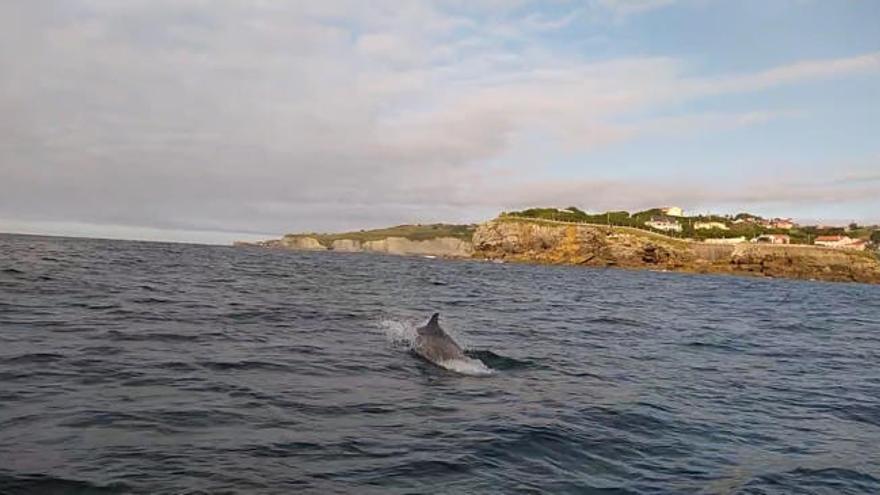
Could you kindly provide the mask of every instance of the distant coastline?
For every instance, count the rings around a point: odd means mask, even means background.
[[[880,229],[872,227],[802,227],[787,219],[766,220],[754,215],[742,214],[735,217],[707,216],[691,217],[671,216],[663,208],[632,214],[624,212],[588,215],[574,208],[560,209],[545,208],[506,213],[493,220],[476,225],[431,224],[427,225],[404,225],[383,229],[331,234],[289,234],[277,239],[255,242],[236,242],[235,246],[254,246],[263,248],[317,251],[363,252],[527,263],[555,264],[737,275],[880,284],[880,269],[875,240]],[[681,230],[669,231],[660,229],[678,224]],[[607,224],[596,223],[603,215],[608,220]],[[810,244],[796,242],[810,239]]]

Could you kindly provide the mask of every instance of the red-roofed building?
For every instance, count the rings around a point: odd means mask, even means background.
[[[834,248],[863,250],[867,247],[867,242],[859,239],[853,239],[848,236],[840,235],[834,235],[832,236],[819,236],[815,239],[814,244],[820,246]]]
[[[864,240],[856,239],[858,240],[855,240],[850,244],[844,247],[847,249],[862,250],[866,250],[868,246],[868,242]]]

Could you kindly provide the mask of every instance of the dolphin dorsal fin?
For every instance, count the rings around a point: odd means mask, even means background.
[[[439,327],[439,313],[434,313],[431,317],[427,325],[425,325],[429,328],[435,327]]]
[[[439,313],[434,313],[426,325],[417,329],[418,334],[423,336],[438,335],[443,334],[443,331],[439,325]]]

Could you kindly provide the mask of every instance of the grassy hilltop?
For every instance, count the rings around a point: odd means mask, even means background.
[[[340,233],[317,233],[287,234],[285,238],[310,237],[315,239],[322,245],[329,248],[335,240],[349,240],[365,242],[382,240],[392,237],[399,237],[414,241],[421,241],[447,237],[454,238],[470,242],[477,225],[437,224],[417,224],[415,225],[400,225],[386,228]]]

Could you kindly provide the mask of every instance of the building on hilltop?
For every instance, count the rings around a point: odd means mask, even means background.
[[[814,244],[825,247],[839,247],[848,244],[853,240],[850,237],[841,235],[829,235],[827,236],[819,236],[814,240]]]
[[[677,222],[670,219],[664,218],[658,218],[654,217],[649,221],[645,222],[645,225],[655,229],[667,232],[673,231],[676,232],[680,232],[683,230],[681,225]]]
[[[869,242],[864,240],[857,239],[852,243],[845,248],[850,249],[859,250],[862,251],[868,249]]]
[[[661,210],[665,215],[673,217],[683,217],[684,215],[683,209],[681,207],[673,206],[661,208]]]
[[[814,244],[819,246],[842,249],[864,250],[867,246],[867,242],[859,239],[853,239],[848,236],[842,235],[832,235],[830,236],[819,236],[815,239]]]
[[[790,236],[785,234],[764,234],[755,238],[752,242],[758,243],[777,244],[790,244]]]
[[[712,221],[699,221],[694,223],[694,228],[697,230],[709,230],[714,229],[725,230],[729,230],[729,228],[726,224],[722,222]]]
[[[774,218],[771,222],[772,228],[786,230],[790,230],[797,225],[789,218]]]
[[[761,226],[768,229],[774,229],[789,230],[795,227],[796,225],[791,219],[787,218],[774,218],[772,219],[760,219],[757,223]]]

